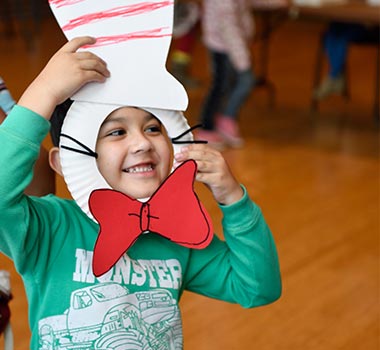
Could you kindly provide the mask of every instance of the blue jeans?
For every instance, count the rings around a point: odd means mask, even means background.
[[[373,42],[379,42],[379,27],[374,27],[370,28],[360,24],[333,22],[329,26],[324,38],[324,43],[325,49],[329,63],[329,77],[336,78],[342,74],[346,63],[349,44],[352,42],[360,43]]]
[[[226,54],[210,50],[212,74],[212,79],[211,86],[205,100],[200,119],[205,130],[213,130],[215,116],[219,113],[236,119],[239,111],[255,84],[255,78],[252,70],[241,71],[237,71],[233,66],[229,58]]]

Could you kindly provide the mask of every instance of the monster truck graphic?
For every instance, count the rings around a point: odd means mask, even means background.
[[[72,293],[69,308],[61,315],[52,316],[41,320],[39,324],[39,350],[121,350],[131,349],[136,350],[173,350],[182,348],[182,332],[178,306],[169,291],[162,289],[158,289],[130,294],[128,289],[117,283],[109,282],[77,290]]]

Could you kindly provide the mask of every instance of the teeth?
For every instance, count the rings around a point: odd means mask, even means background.
[[[153,169],[152,165],[148,165],[150,166],[137,167],[131,168],[126,169],[126,172],[129,173],[138,173],[152,171]]]

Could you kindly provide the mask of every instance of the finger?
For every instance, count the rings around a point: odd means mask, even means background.
[[[97,60],[101,62],[102,64],[107,65],[107,64],[105,61],[95,54],[91,52],[87,51],[81,51],[75,53],[75,57],[79,60]]]
[[[198,172],[195,177],[195,180],[204,184],[211,188],[217,184],[220,178],[221,177],[212,173],[200,173]]]
[[[178,161],[184,161],[188,159],[200,160],[204,159],[208,159],[210,160],[216,158],[220,158],[221,154],[217,151],[205,145],[192,145],[181,148],[180,152],[179,152],[175,154],[175,159]]]
[[[84,70],[91,71],[95,71],[106,77],[110,77],[110,73],[103,61],[96,59],[91,59],[89,60],[84,60],[80,61],[80,68]]]
[[[90,70],[83,72],[83,79],[84,83],[95,82],[103,82],[106,80],[106,76],[96,71]]]
[[[215,173],[219,172],[223,165],[219,162],[211,158],[210,159],[200,158],[192,157],[187,158],[195,161],[197,166],[197,173]],[[181,158],[176,157],[175,160],[175,166],[177,166],[183,162],[187,160],[187,159],[181,160],[179,159]]]
[[[216,178],[221,178],[228,173],[227,169],[222,166],[220,166],[213,164],[209,163],[205,163],[198,168],[197,174],[210,175],[211,175]]]
[[[191,145],[188,152],[192,154],[193,155],[199,156],[214,157],[220,158],[222,156],[220,152],[214,148],[213,148],[206,144],[193,144],[195,145]]]
[[[195,177],[195,180],[202,183],[207,184],[212,183],[211,177],[210,174],[206,173],[200,173],[198,172]]]
[[[202,159],[200,160],[195,160],[197,165],[197,172],[202,173],[206,173],[217,172],[219,168],[217,164],[215,162],[208,160]]]
[[[216,153],[205,151],[200,151],[193,151],[189,152],[188,157],[196,161],[200,170],[207,169],[212,167],[214,168],[218,168],[224,163],[224,159],[219,155]]]
[[[64,52],[75,52],[81,47],[86,45],[90,45],[95,43],[97,39],[89,36],[83,36],[81,37],[77,37],[71,40],[64,45],[59,51]]]

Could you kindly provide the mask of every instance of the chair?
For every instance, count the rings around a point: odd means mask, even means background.
[[[268,77],[268,67],[269,59],[270,41],[272,32],[276,30],[278,26],[284,23],[287,17],[287,10],[286,1],[282,0],[252,0],[253,15],[254,15],[256,23],[256,29],[254,41],[254,44],[258,44],[259,48],[258,63],[255,67],[256,79],[256,88],[262,87],[268,89],[269,97],[269,106],[272,107],[275,105],[276,92],[276,88],[273,82]]]
[[[379,102],[380,90],[380,49],[379,40],[368,40],[352,41],[349,45],[358,45],[362,46],[367,45],[374,46],[376,49],[375,62],[375,67],[376,73],[374,79],[374,94],[373,115],[375,123],[379,126],[380,120],[380,106]],[[319,42],[317,50],[315,69],[313,83],[313,90],[320,85],[323,65],[324,60],[325,56],[324,45],[324,41],[325,33],[322,33]],[[347,64],[344,69],[344,74],[346,82],[345,90],[343,92],[343,97],[347,99],[351,98],[350,97],[349,88],[349,74]],[[311,110],[314,112],[318,110],[319,105],[320,101],[313,96],[312,95],[311,102]]]

